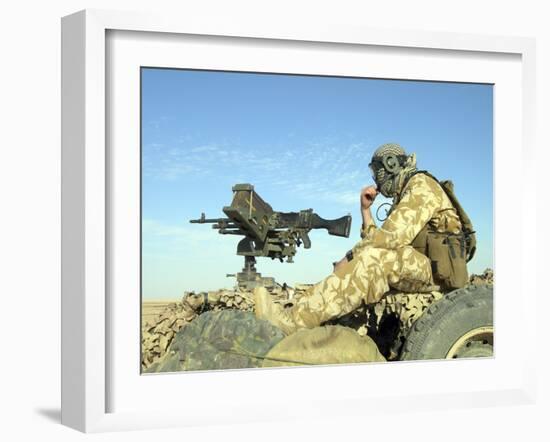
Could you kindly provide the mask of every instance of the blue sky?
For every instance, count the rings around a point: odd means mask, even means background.
[[[222,207],[231,203],[231,187],[237,183],[251,183],[262,198],[278,211],[295,211],[312,208],[323,218],[335,218],[350,213],[353,218],[351,238],[330,237],[324,230],[311,232],[312,249],[300,249],[292,265],[259,257],[257,267],[262,274],[288,284],[316,282],[331,273],[331,263],[345,254],[358,240],[361,221],[358,196],[361,188],[373,182],[367,164],[376,147],[387,142],[398,142],[409,152],[416,152],[418,168],[427,170],[440,179],[453,179],[457,195],[472,219],[478,236],[478,253],[468,266],[471,273],[481,272],[493,263],[493,90],[491,85],[306,76],[153,69],[142,69],[142,269],[144,298],[180,298],[184,291],[233,287],[235,281],[224,275],[241,270],[243,259],[235,254],[238,237],[220,235],[208,225],[189,224],[203,212],[209,217],[223,217]],[[384,201],[380,197],[374,208]]]

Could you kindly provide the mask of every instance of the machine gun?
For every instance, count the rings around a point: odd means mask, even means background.
[[[349,237],[352,216],[348,215],[334,220],[325,220],[309,209],[298,212],[277,212],[254,191],[254,186],[250,184],[238,184],[232,187],[233,199],[230,206],[222,207],[227,218],[206,219],[204,212],[199,219],[190,220],[191,223],[212,223],[214,229],[218,230],[220,234],[227,234],[245,236],[237,245],[237,255],[244,256],[245,264],[242,272],[235,275],[239,287],[245,289],[252,289],[259,285],[270,287],[275,285],[273,278],[262,278],[255,268],[256,257],[267,257],[292,262],[297,248],[303,244],[306,249],[311,248],[311,241],[308,234],[311,229],[326,229],[330,235]]]

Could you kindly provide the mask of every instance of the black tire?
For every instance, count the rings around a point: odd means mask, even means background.
[[[493,287],[484,285],[476,286],[472,285],[449,293],[440,300],[430,306],[426,311],[412,326],[402,348],[400,360],[444,359],[450,356],[449,352],[454,345],[474,330],[484,330],[491,329],[478,342],[474,341],[473,352],[467,349],[461,354],[455,354],[453,349],[454,357],[491,356],[493,343]],[[472,341],[466,345],[471,348]]]

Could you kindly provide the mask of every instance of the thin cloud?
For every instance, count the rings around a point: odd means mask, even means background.
[[[194,153],[205,152],[216,152],[218,149],[218,147],[214,145],[203,145],[205,146],[200,146],[190,149],[190,151]]]
[[[289,192],[296,197],[305,201],[322,200],[341,206],[348,206],[357,203],[357,194],[369,179],[368,164],[369,149],[363,141],[345,144],[326,138],[293,148],[262,147],[261,152],[225,143],[221,144],[211,143],[188,147],[163,147],[144,157],[144,175],[149,178],[172,181],[182,178],[217,177],[222,173],[224,178],[235,183],[254,180],[253,184],[258,187],[269,184],[277,186],[277,190],[282,194]]]

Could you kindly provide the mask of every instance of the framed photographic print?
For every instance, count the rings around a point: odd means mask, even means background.
[[[493,198],[493,85],[466,83],[175,69],[141,67],[141,203],[142,367],[145,373],[321,364],[493,356],[492,250]],[[368,181],[380,188],[369,215],[382,225],[372,239],[359,237],[362,214],[359,193]],[[259,316],[255,298],[263,293],[273,300],[273,312]],[[401,155],[394,174],[387,171],[382,150]],[[399,144],[378,142],[379,150],[368,139],[386,137],[416,148],[409,154]],[[357,255],[335,269],[334,263],[355,247]],[[453,176],[453,188],[437,184],[440,175]],[[420,332],[414,324],[423,316],[425,323]],[[383,158],[376,174],[369,167],[376,168],[376,158]],[[351,227],[353,219],[361,221],[353,233]],[[431,233],[419,233],[427,223]]]
[[[440,408],[531,401],[534,378],[532,364],[516,355],[536,326],[517,305],[534,301],[534,281],[526,277],[527,258],[536,246],[524,239],[528,211],[519,210],[514,220],[507,213],[505,201],[512,198],[527,207],[537,199],[524,185],[508,187],[506,169],[525,175],[532,165],[533,41],[526,39],[326,27],[299,28],[201,22],[103,11],[84,11],[63,19],[63,364],[62,421],[82,431],[193,425],[266,419],[367,413],[372,401],[378,411],[406,407]],[[228,406],[240,412],[230,416],[222,411]],[[513,331],[521,323],[523,338]],[[510,244],[510,230],[519,239]],[[365,379],[394,379],[383,383]]]

